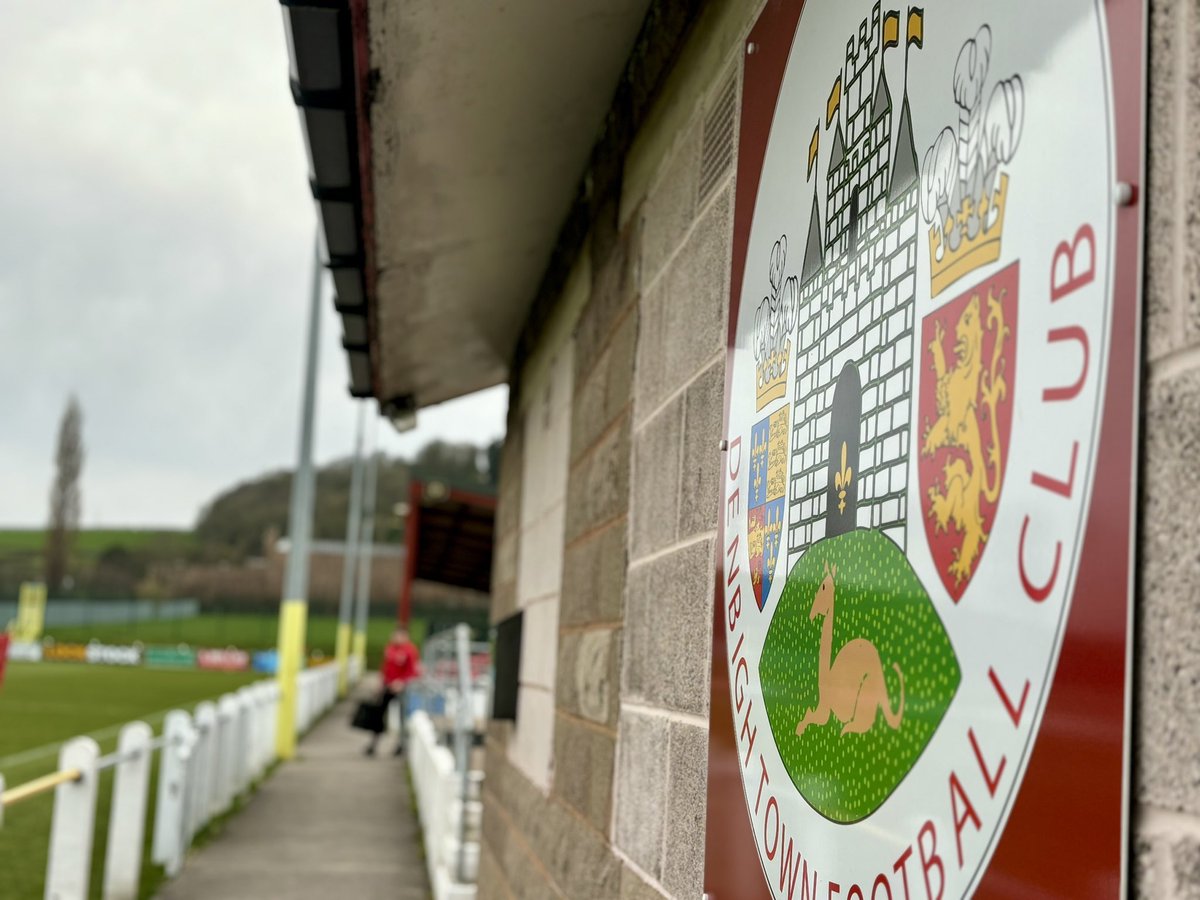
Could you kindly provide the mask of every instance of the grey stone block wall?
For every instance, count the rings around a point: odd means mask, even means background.
[[[557,647],[544,649],[557,655],[554,742],[555,773],[548,797],[507,762],[504,750],[509,728],[494,722],[488,737],[488,769],[484,798],[484,854],[480,862],[490,881],[480,880],[481,897],[618,897],[622,892],[622,863],[612,851],[613,778],[618,728],[620,658],[625,615],[632,394],[640,280],[640,227],[636,222],[603,243],[592,241],[592,280],[589,297],[575,328],[575,367],[563,546],[543,548],[545,554],[563,554]],[[509,549],[500,545],[518,520],[506,512],[521,492],[502,483],[506,475],[520,476],[520,462],[509,464],[507,448],[502,467],[495,573],[507,572]],[[506,584],[494,596],[494,610],[509,602]]]
[[[733,195],[732,174],[701,198],[699,191],[704,108],[702,103],[666,158],[641,210],[642,276],[632,410],[628,570],[620,682],[620,712],[614,787],[613,844],[630,867],[621,886],[623,897],[699,897],[703,891],[711,628],[725,375],[725,354]]]
[[[1137,896],[1164,898],[1200,898],[1200,7],[1192,0],[1151,0],[1146,212],[1145,348],[1138,612],[1134,838],[1131,859],[1132,885]]]

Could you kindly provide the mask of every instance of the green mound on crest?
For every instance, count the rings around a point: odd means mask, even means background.
[[[939,616],[900,548],[882,533],[861,529],[818,542],[809,548],[789,574],[770,625],[759,666],[769,722],[784,765],[799,792],[814,809],[834,822],[851,823],[871,815],[897,787],[916,762],[939,725],[960,682],[960,667]],[[797,723],[820,702],[820,648],[824,618],[809,619],[815,598],[825,577],[826,564],[836,568],[831,660],[852,640],[868,640],[878,652],[891,710],[899,706],[901,687],[893,663],[903,672],[905,706],[897,729],[890,728],[882,711],[877,709],[872,727],[864,733],[842,733],[843,723],[834,714],[823,724],[809,725],[801,736],[796,734]]]

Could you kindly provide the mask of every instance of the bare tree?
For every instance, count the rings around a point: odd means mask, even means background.
[[[79,482],[84,460],[84,447],[82,433],[82,411],[75,396],[71,394],[61,421],[55,458],[56,472],[50,499],[50,519],[45,557],[46,567],[46,583],[49,590],[57,590],[62,586],[67,570],[72,539],[79,524],[81,509],[81,498]]]

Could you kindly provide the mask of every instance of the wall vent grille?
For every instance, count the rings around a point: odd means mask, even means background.
[[[703,204],[729,172],[734,159],[737,105],[737,70],[732,66],[717,91],[703,121],[702,150],[698,195],[698,201]]]

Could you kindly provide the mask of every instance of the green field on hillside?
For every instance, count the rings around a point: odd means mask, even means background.
[[[193,709],[198,701],[215,697],[263,677],[259,674],[200,671],[177,671],[62,664],[32,664],[10,663],[0,695],[0,770],[9,788],[55,770],[59,743],[71,737],[88,734],[95,738],[104,754],[115,749],[118,728],[138,718],[160,733],[165,712],[173,708]],[[10,898],[42,897],[53,796],[51,792],[6,809],[0,836],[0,896]],[[102,774],[97,807],[90,896],[99,897],[111,795],[112,770]],[[147,830],[147,861],[143,864],[142,896],[148,896],[161,877],[161,870],[147,862],[152,819]],[[151,804],[157,782],[156,767],[151,776]]]
[[[175,530],[104,529],[87,529],[76,532],[72,542],[72,551],[80,557],[95,557],[111,546],[123,546],[127,551],[144,550],[153,550],[163,555],[183,556],[198,544],[191,531]],[[0,554],[22,553],[41,553],[46,543],[46,531],[42,529],[0,529]]]

